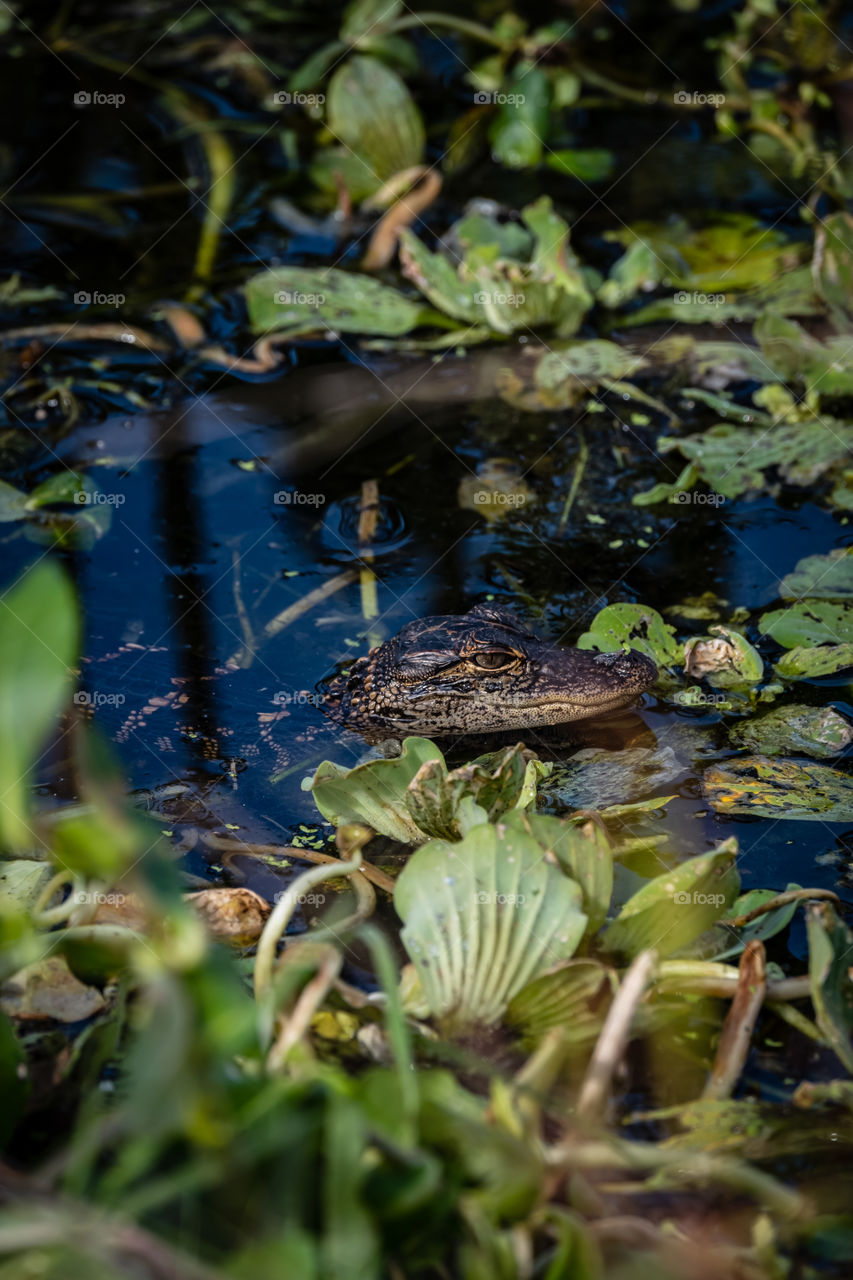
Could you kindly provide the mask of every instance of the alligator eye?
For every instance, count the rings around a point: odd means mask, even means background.
[[[497,670],[511,665],[515,656],[502,651],[485,651],[473,655],[472,661],[480,668],[488,670]]]

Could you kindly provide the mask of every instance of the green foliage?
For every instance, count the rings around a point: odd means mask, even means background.
[[[30,791],[32,770],[60,711],[70,695],[73,665],[77,656],[78,632],[77,606],[70,584],[55,564],[43,561],[0,596],[0,653],[3,659],[0,685],[0,842],[7,851],[24,852],[36,848],[40,844],[34,832]]]

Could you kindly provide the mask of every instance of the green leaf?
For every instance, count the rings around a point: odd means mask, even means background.
[[[296,334],[325,329],[395,336],[406,333],[424,323],[427,318],[423,306],[373,278],[332,268],[278,267],[251,277],[244,286],[249,316],[253,331],[260,333],[283,330]]]
[[[327,124],[334,137],[357,156],[374,175],[376,188],[397,173],[420,164],[424,155],[425,133],[421,116],[403,80],[382,62],[371,56],[356,55],[349,58],[334,73],[329,83],[327,98]]]
[[[802,705],[789,705],[773,709],[760,717],[736,723],[730,730],[730,738],[734,746],[767,756],[805,754],[818,759],[827,758],[840,754],[853,740],[853,724],[831,706],[817,707]]]
[[[853,604],[833,601],[808,600],[763,615],[759,621],[758,628],[761,634],[768,635],[784,648],[790,648],[847,642],[853,642]]]
[[[710,946],[701,951],[702,958],[718,962],[741,953],[749,941],[766,941],[780,933],[788,926],[799,904],[795,901],[767,912],[739,929],[723,925],[716,925],[711,932]],[[778,896],[776,890],[760,889],[744,893],[733,903],[729,914],[731,918],[744,916]],[[790,882],[786,887],[785,892],[801,889],[800,885]]]
[[[394,759],[370,761],[348,770],[329,761],[321,762],[312,779],[303,782],[303,788],[312,791],[316,805],[325,818],[337,826],[353,822],[366,824],[379,833],[404,843],[415,843],[423,840],[424,835],[411,817],[406,801],[406,789],[426,761],[444,761],[441,752],[432,742],[423,738],[411,737],[404,740],[401,755]]]
[[[506,1022],[519,1033],[524,1047],[531,1051],[550,1030],[561,1027],[569,1044],[580,1047],[587,1045],[597,1039],[612,998],[618,988],[618,979],[614,970],[595,960],[576,959],[529,982],[510,1002],[506,1015]]]
[[[555,964],[571,957],[581,940],[587,921],[581,909],[581,889],[543,858],[540,843],[519,829],[517,821],[474,827],[458,845],[436,839],[412,855],[396,883],[394,904],[405,924],[400,937],[416,969],[430,1014],[455,1026],[495,1023],[501,1018],[510,1000],[529,982]]]
[[[735,839],[729,839],[710,852],[693,858],[652,880],[631,897],[604,932],[602,940],[606,947],[632,958],[645,949],[653,949],[662,957],[685,949],[729,911],[739,892],[739,877],[735,864],[737,845]]]
[[[13,902],[24,910],[30,909],[52,876],[52,870],[50,864],[44,861],[24,859],[15,859],[0,863],[0,894],[9,902]]]
[[[582,894],[582,909],[588,918],[587,933],[592,934],[604,923],[610,903],[613,886],[613,857],[611,845],[607,835],[595,821],[590,820],[581,825],[536,813],[524,813],[506,817],[509,829],[527,832],[537,841],[550,860],[556,860],[570,878],[580,887]]]
[[[354,0],[346,8],[340,30],[341,40],[353,45],[365,37],[381,34],[403,10],[403,0]]]
[[[586,183],[593,183],[605,179],[612,172],[616,158],[612,151],[605,149],[586,148],[582,149],[567,148],[549,152],[546,158],[547,167]]]
[[[0,842],[7,848],[21,853],[32,848],[30,775],[47,736],[69,695],[78,642],[78,622],[76,602],[69,581],[54,563],[43,560],[0,597],[0,736]]]
[[[756,755],[729,760],[706,769],[702,781],[704,794],[713,808],[720,813],[743,814],[781,819],[815,820],[829,822],[849,822],[853,817],[853,780],[848,775],[821,764],[799,762]]]
[[[594,618],[589,630],[581,635],[577,642],[579,648],[597,648],[606,652],[632,648],[648,655],[661,667],[679,664],[683,662],[683,646],[677,641],[674,629],[652,608],[636,604],[617,604],[604,607]]]
[[[853,549],[846,548],[833,551],[826,555],[813,555],[800,560],[794,570],[783,578],[780,585],[780,596],[784,599],[799,600],[803,598],[829,600],[853,600]]]
[[[538,164],[542,156],[543,142],[548,132],[550,116],[550,85],[544,69],[523,60],[515,68],[505,84],[497,115],[490,131],[494,159],[511,169],[529,168]]]
[[[838,917],[830,903],[811,903],[807,910],[807,930],[809,945],[809,977],[817,1024],[848,1071],[853,1075],[853,980],[849,977],[850,961],[853,951],[853,934]]]
[[[853,641],[837,645],[821,645],[813,648],[807,647],[797,647],[782,655],[775,665],[776,674],[785,679],[814,678],[830,674],[853,667]]]
[[[452,840],[461,839],[469,828],[485,821],[495,821],[508,810],[525,807],[535,801],[537,780],[549,774],[553,765],[541,763],[521,742],[512,747],[492,753],[449,773],[443,759],[429,760],[420,768],[406,790],[406,803],[416,824],[425,835]]]

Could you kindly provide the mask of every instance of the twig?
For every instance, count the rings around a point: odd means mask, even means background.
[[[754,940],[747,944],[740,961],[738,986],[723,1026],[712,1070],[702,1095],[703,1099],[720,1100],[730,1097],[741,1074],[749,1051],[755,1024],[766,994],[766,961],[764,945],[759,941]]]
[[[788,890],[779,894],[745,914],[735,917],[719,921],[719,926],[738,928],[744,927],[753,920],[782,906],[803,900],[827,899],[832,901],[836,904],[840,904],[840,900],[837,894],[827,889],[807,889]]]
[[[654,951],[643,951],[635,959],[627,971],[612,1002],[582,1082],[577,1105],[577,1115],[586,1117],[600,1115],[604,1110],[610,1091],[614,1073],[625,1052],[633,1019],[651,978],[656,964],[656,957]]]
[[[260,857],[272,855],[302,860],[325,865],[334,863],[339,865],[339,860],[332,855],[304,847],[269,844],[257,844],[203,832],[201,836],[203,843],[213,848]],[[359,872],[375,885],[393,895],[396,882],[384,872],[369,862],[362,862]]]
[[[304,614],[358,578],[357,570],[350,568],[323,583],[281,612],[264,626],[256,642],[250,646],[244,646],[228,658],[225,664],[226,668],[232,670],[251,666],[258,648],[264,643],[276,636]]]
[[[570,488],[558,524],[558,530],[562,531],[567,521],[585,471],[589,455],[589,448],[581,431],[578,429],[579,451]]]

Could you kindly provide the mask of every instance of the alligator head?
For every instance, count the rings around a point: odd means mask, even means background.
[[[508,609],[480,604],[464,615],[431,617],[409,623],[397,635],[355,661],[348,673],[330,682],[326,704],[327,713],[351,729],[388,736],[420,735],[440,737],[487,733],[554,725],[594,716],[630,705],[656,681],[657,669],[652,659],[634,650],[610,652],[561,648],[535,637]]]

